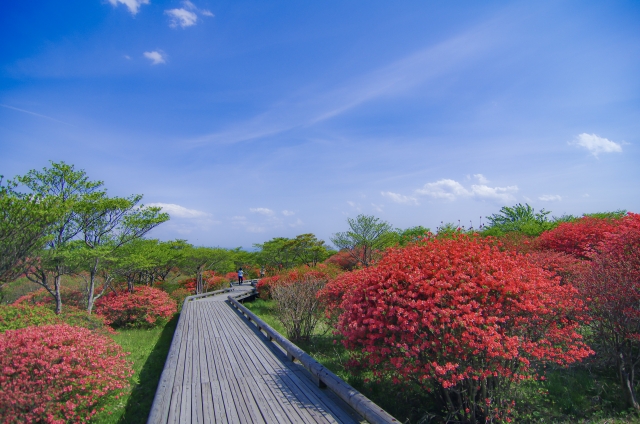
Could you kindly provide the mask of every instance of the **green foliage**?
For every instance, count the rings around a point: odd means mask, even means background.
[[[414,243],[422,239],[432,232],[431,230],[422,226],[416,226],[405,229],[406,230],[396,229],[395,231],[397,235],[397,243],[402,246],[405,246],[411,243]]]
[[[377,254],[387,247],[391,246],[397,242],[397,233],[393,231],[391,224],[373,216],[367,216],[361,214],[354,219],[350,218],[347,220],[350,228],[345,232],[336,233],[331,239],[332,243],[340,249],[346,249],[359,262],[366,267],[372,264]]]
[[[254,244],[254,247],[260,249],[255,256],[256,261],[262,266],[274,269],[286,269],[300,265],[315,266],[330,257],[334,252],[327,246],[323,240],[319,240],[314,234],[309,233],[296,236],[294,239],[278,237],[261,244]]]
[[[622,209],[617,210],[609,212],[601,212],[584,214],[583,216],[588,217],[590,217],[602,219],[619,219],[627,215],[627,211]]]
[[[17,268],[20,263],[40,249],[50,240],[50,231],[64,212],[61,204],[54,198],[37,194],[23,194],[15,191],[17,183],[11,182],[4,184],[0,175],[0,282],[10,280],[20,273]]]
[[[543,209],[539,212],[535,212],[534,208],[527,204],[517,204],[512,207],[502,207],[498,213],[487,217],[489,223],[482,232],[483,235],[490,236],[500,236],[509,232],[520,232],[529,236],[539,236],[542,232],[554,228],[556,224],[547,217],[551,213]]]
[[[0,333],[11,330],[33,326],[37,326],[61,323],[61,319],[49,308],[42,306],[16,305],[0,306]]]

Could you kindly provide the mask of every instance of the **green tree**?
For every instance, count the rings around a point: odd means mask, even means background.
[[[340,249],[344,249],[349,252],[352,257],[366,267],[371,265],[376,255],[385,248],[394,244],[397,240],[397,235],[393,230],[391,224],[373,216],[367,216],[360,214],[355,219],[351,218],[347,219],[350,229],[345,232],[336,233],[331,240],[334,245]]]
[[[512,232],[520,232],[528,236],[537,236],[547,230],[551,229],[556,225],[547,216],[551,213],[543,209],[539,212],[535,212],[534,208],[527,204],[517,204],[512,207],[502,207],[498,213],[487,217],[489,223],[483,231],[483,234],[499,236],[505,233]]]
[[[0,283],[13,279],[24,269],[18,266],[28,258],[32,256],[46,244],[52,227],[58,220],[63,211],[57,199],[36,194],[22,194],[15,191],[16,183],[11,181],[5,184],[1,175],[0,178]]]
[[[40,170],[30,170],[26,175],[15,178],[33,193],[41,198],[55,199],[58,206],[58,218],[50,228],[46,244],[26,265],[24,269],[28,279],[42,286],[54,297],[56,305],[56,313],[60,314],[62,309],[61,288],[61,277],[70,271],[65,261],[69,243],[80,235],[83,229],[77,206],[81,202],[94,193],[105,193],[101,189],[103,181],[90,181],[84,170],[76,170],[73,165],[69,165],[64,162],[51,162],[51,167]]]
[[[79,271],[85,271],[88,275],[86,287],[87,309],[90,314],[95,301],[104,294],[109,286],[109,278],[103,278],[103,284],[100,291],[96,292],[97,277],[100,271],[103,259],[106,263],[115,260],[114,253],[120,248],[128,243],[141,238],[152,229],[169,219],[169,215],[161,212],[161,207],[145,207],[139,204],[143,195],[133,195],[126,198],[120,197],[108,197],[103,191],[87,197],[77,205],[79,211],[84,242],[84,247],[74,252]]]
[[[409,244],[414,243],[425,237],[432,232],[431,230],[422,226],[414,226],[404,230],[398,229],[396,231],[398,245],[405,246]]]
[[[226,249],[220,248],[196,247],[190,246],[184,249],[181,268],[188,273],[196,276],[196,294],[203,294],[203,272],[209,270],[227,270],[229,266],[233,266],[233,253]]]

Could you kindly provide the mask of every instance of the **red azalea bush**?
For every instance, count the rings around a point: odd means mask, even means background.
[[[96,408],[102,398],[125,387],[127,380],[133,373],[121,348],[108,337],[97,335],[86,329],[61,324],[10,330],[0,335],[0,420],[4,423],[39,422],[54,423],[87,422],[96,412]]]
[[[347,250],[341,250],[324,261],[324,264],[337,266],[339,268],[345,271],[350,271],[356,268],[360,265],[359,261]]]
[[[615,232],[620,222],[620,219],[600,218],[585,216],[575,221],[562,223],[552,230],[543,232],[538,238],[539,246],[543,249],[548,249],[566,253],[582,259],[588,258],[589,254],[597,244],[603,241],[607,233]]]
[[[376,266],[354,272],[353,280],[358,280],[340,305],[344,311],[337,323],[346,347],[355,351],[354,362],[372,369],[378,376],[391,375],[395,381],[411,381],[430,391],[435,386],[451,416],[463,422],[475,422],[508,416],[510,406],[507,389],[511,382],[535,377],[534,363],[553,363],[563,365],[578,361],[592,353],[577,331],[584,318],[584,306],[572,285],[563,285],[547,271],[531,263],[524,255],[500,250],[493,239],[457,234],[449,238],[438,239],[405,248],[390,249]]]
[[[319,264],[314,267],[310,267],[305,265],[283,271],[275,275],[260,279],[256,287],[262,299],[272,299],[272,289],[279,285],[286,285],[312,278],[323,280],[329,280],[334,278],[342,272],[338,267],[331,265],[323,264]]]
[[[616,366],[624,394],[630,407],[640,411],[640,405],[636,392],[636,376],[640,371],[640,214],[630,213],[621,219],[615,233],[607,233],[590,256],[591,260],[576,284],[585,298],[589,299],[588,306],[593,320],[591,325],[593,329],[594,347],[601,359]]]
[[[137,286],[133,294],[126,291],[118,293],[110,293],[98,299],[96,303],[96,313],[105,317],[105,322],[113,327],[152,327],[162,322],[167,320],[177,312],[176,302],[165,292],[155,288],[144,286]]]
[[[561,279],[561,283],[573,283],[577,277],[583,273],[585,269],[589,267],[589,261],[578,259],[574,256],[565,253],[548,250],[541,251],[532,251],[526,255],[527,259],[532,263],[550,272]]]
[[[184,288],[178,288],[170,293],[170,297],[176,301],[178,309],[178,311],[180,311],[183,305],[184,301],[188,296],[192,295],[192,292]]]
[[[45,288],[41,288],[17,299],[13,304],[14,305],[26,304],[33,305],[55,305],[55,299]],[[60,291],[62,300],[63,308],[66,306],[71,306],[82,309],[82,308],[86,308],[86,294],[81,291],[65,287],[61,287]]]
[[[215,275],[215,271],[204,271],[202,276],[203,280],[203,292],[216,291],[228,287],[229,283],[227,278]],[[180,284],[181,286],[192,294],[196,294],[196,278],[195,277],[184,280]]]

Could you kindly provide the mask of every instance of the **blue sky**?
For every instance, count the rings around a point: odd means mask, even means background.
[[[85,170],[92,179],[103,180],[111,195],[144,194],[144,203],[163,206],[173,217],[150,235],[163,239],[183,238],[197,245],[247,248],[277,236],[293,237],[310,231],[327,242],[333,233],[346,230],[346,219],[360,213],[377,216],[400,228],[421,225],[435,229],[442,221],[478,225],[481,219],[505,206],[525,202],[558,215],[625,209],[640,213],[640,1],[482,1],[255,2],[249,1],[73,0],[58,2],[33,0],[2,5],[0,26],[0,174],[10,177],[63,160]]]

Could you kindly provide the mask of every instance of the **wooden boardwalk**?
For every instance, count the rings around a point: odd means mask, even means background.
[[[226,300],[229,295],[237,295],[250,290],[251,286],[235,287],[234,293],[226,293],[185,302],[160,382],[148,422],[153,424],[160,423],[358,423],[363,419],[332,391],[318,388],[306,369],[288,359],[286,354],[273,343],[242,315],[232,308]]]

